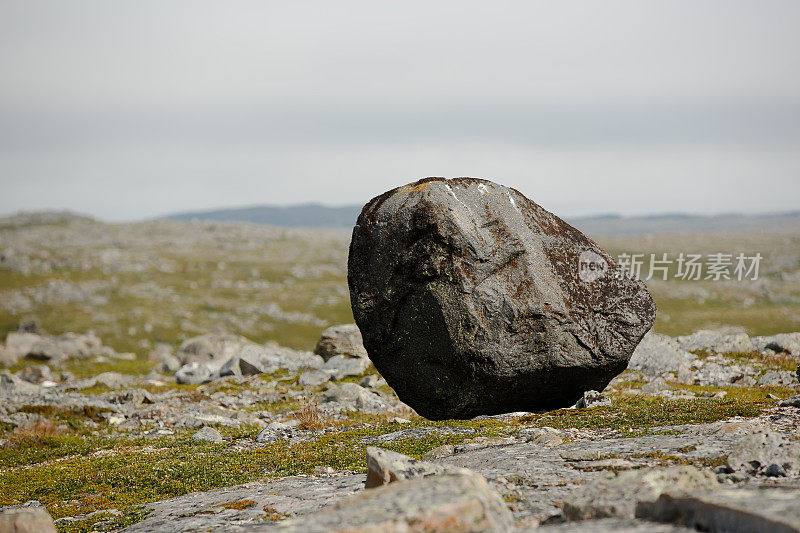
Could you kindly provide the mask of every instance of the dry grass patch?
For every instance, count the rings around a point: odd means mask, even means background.
[[[55,422],[49,419],[42,419],[18,428],[8,435],[8,445],[12,446],[29,445],[40,445],[46,443],[53,437],[63,434],[64,432]]]
[[[324,419],[321,412],[315,403],[304,404],[298,411],[293,414],[293,418],[299,421],[297,428],[305,430],[320,430],[328,425],[327,420]]]

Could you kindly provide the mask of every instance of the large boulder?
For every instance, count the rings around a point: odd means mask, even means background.
[[[626,368],[631,353],[655,320],[655,305],[643,282],[631,278],[597,244],[517,191],[485,180],[428,178],[374,197],[364,208],[353,231],[348,264],[348,278],[354,315],[370,358],[402,400],[428,419],[467,418],[478,415],[559,408],[573,405],[587,389],[603,390],[612,378]]]

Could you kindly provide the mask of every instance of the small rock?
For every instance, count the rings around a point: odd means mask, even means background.
[[[191,437],[195,440],[214,442],[223,442],[224,440],[220,432],[212,427],[204,426]]]
[[[659,377],[642,386],[642,392],[649,394],[653,394],[659,392],[667,390],[671,390],[674,388],[669,385],[666,382],[662,377]]]
[[[520,431],[519,434],[525,441],[543,446],[550,447],[559,445],[565,442],[565,437],[563,432],[557,429],[549,427],[542,427],[540,428],[527,428]]]
[[[15,374],[20,378],[30,383],[39,384],[43,381],[47,380],[51,381],[55,379],[49,367],[45,365],[32,365],[26,367]]]
[[[332,326],[323,331],[313,353],[320,355],[325,361],[337,355],[342,355],[350,357],[367,358],[367,353],[364,347],[361,332],[355,324],[349,324],[345,325]]]
[[[628,368],[639,371],[648,376],[657,376],[670,372],[678,372],[681,365],[688,365],[696,356],[682,349],[676,340],[668,336],[649,331],[643,338],[634,351],[629,363]]]
[[[784,490],[777,488],[729,488],[709,491],[698,491],[687,494],[674,494],[670,491],[660,496],[654,505],[642,506],[637,511],[637,516],[660,522],[678,523],[702,531],[711,531],[731,533],[770,532],[800,532],[800,515],[797,504],[800,499],[800,492],[797,488]]]
[[[55,525],[51,517],[44,507],[38,501],[32,500],[21,505],[0,507],[0,533],[56,533]]]
[[[391,423],[403,424],[407,424],[411,423],[411,421],[407,419],[399,417],[393,417],[388,421]]]
[[[730,328],[722,328],[715,330],[700,330],[690,335],[677,337],[677,341],[682,350],[691,351],[696,351],[703,350],[715,353],[733,353],[752,352],[756,349],[749,337],[746,333]]]
[[[796,376],[794,372],[790,371],[769,371],[760,378],[757,383],[760,386],[784,386],[793,385],[796,381]]]
[[[463,469],[435,464],[415,459],[396,452],[375,447],[370,446],[366,447],[367,475],[364,488],[373,488],[396,481],[424,477],[441,474],[448,472],[462,472]]]
[[[470,472],[466,474],[446,474],[405,481],[363,491],[316,512],[279,522],[274,527],[275,531],[298,533],[337,531],[352,533],[405,532],[417,531],[422,532],[500,532],[513,531],[514,519],[501,498],[480,475]]]
[[[5,371],[0,374],[0,394],[38,394],[42,389],[38,386],[23,380],[11,373]]]
[[[733,471],[741,471],[751,474],[763,473],[763,469],[774,463],[780,465],[786,470],[796,473],[800,468],[800,442],[788,438],[774,432],[758,432],[742,438],[728,455],[727,464]]]
[[[184,365],[191,363],[205,364],[210,370],[216,370],[245,346],[253,343],[244,337],[227,333],[209,333],[185,340],[176,354],[177,359]]]
[[[585,392],[582,398],[578,400],[575,406],[577,408],[588,408],[604,406],[611,406],[611,400],[599,392],[592,390]]]
[[[291,439],[294,435],[294,430],[290,425],[278,422],[273,422],[259,432],[255,439],[259,443],[269,443]]]
[[[778,353],[783,352],[796,356],[800,356],[800,331],[793,333],[784,333],[771,336],[753,337],[752,340],[753,344],[757,350],[762,352],[768,350]]]
[[[780,401],[778,404],[781,407],[796,407],[800,408],[800,395],[797,395],[790,397]]]
[[[618,475],[611,474],[581,486],[570,492],[563,502],[564,516],[569,520],[581,520],[612,517],[632,518],[639,516],[640,510],[652,505],[663,491],[685,491],[699,489],[708,489],[718,486],[716,476],[709,470],[703,470],[689,466],[672,467],[641,470],[630,470],[622,472]]]
[[[176,383],[194,385],[204,383],[211,381],[212,374],[211,370],[207,365],[196,362],[191,362],[181,367],[175,374]]]
[[[335,375],[334,371],[327,369],[320,369],[303,372],[298,379],[298,384],[302,386],[308,386],[315,387],[327,382]]]
[[[357,411],[372,414],[379,414],[391,409],[392,405],[381,397],[376,394],[353,383],[341,383],[343,384],[333,386],[319,396],[320,409],[352,411]]]
[[[371,363],[368,358],[354,358],[342,355],[335,355],[327,360],[321,369],[331,371],[333,379],[338,380],[350,376],[358,376],[364,373]]]
[[[361,386],[365,388],[376,388],[381,386],[386,385],[386,381],[379,376],[373,374],[365,377],[359,384]]]
[[[786,477],[786,472],[782,465],[776,463],[772,463],[763,471],[764,475],[768,477]]]

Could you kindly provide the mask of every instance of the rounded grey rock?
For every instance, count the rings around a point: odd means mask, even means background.
[[[348,263],[348,280],[354,316],[370,359],[400,399],[429,419],[463,418],[519,411],[535,411],[572,406],[588,390],[603,390],[610,380],[625,369],[636,345],[655,321],[655,305],[643,282],[630,278],[607,253],[585,235],[514,190],[485,180],[429,178],[387,192],[366,204],[353,231]]]

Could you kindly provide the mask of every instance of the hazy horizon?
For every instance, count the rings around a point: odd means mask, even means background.
[[[6,1],[0,5],[0,199],[0,214],[46,209],[67,209],[111,221],[139,220],[181,212],[260,204],[361,204],[390,188],[427,176],[480,176],[515,188],[552,212],[566,218],[608,213],[627,215],[785,212],[800,209],[800,71],[799,3],[785,0],[687,2],[484,2],[375,4],[369,2],[309,3],[180,1],[113,4],[96,0],[69,2]]]

